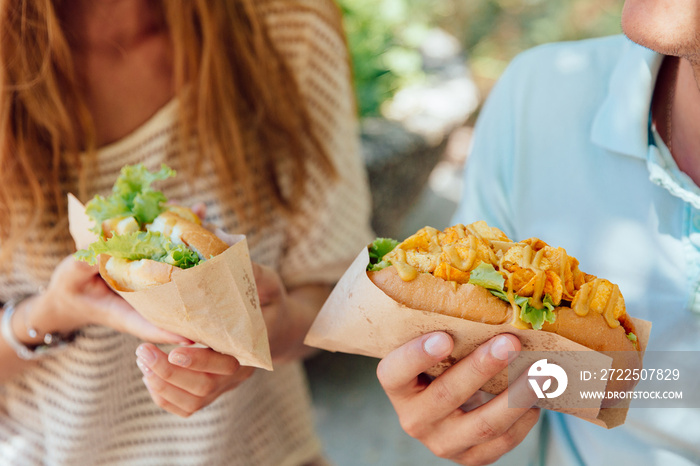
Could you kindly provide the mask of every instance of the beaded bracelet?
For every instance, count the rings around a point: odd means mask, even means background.
[[[74,339],[75,333],[65,337],[59,334],[46,333],[43,338],[43,343],[33,347],[28,346],[19,341],[14,332],[11,322],[12,317],[15,312],[16,306],[28,297],[10,300],[4,306],[4,310],[0,324],[1,332],[4,339],[16,352],[19,358],[26,360],[36,359],[48,353],[65,346]],[[39,334],[34,328],[27,325],[28,334],[31,338],[35,338]]]

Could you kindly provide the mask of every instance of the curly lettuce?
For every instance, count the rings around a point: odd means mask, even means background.
[[[555,306],[550,296],[546,294],[542,301],[543,307],[540,308],[533,306],[530,298],[521,296],[514,294],[513,299],[515,303],[520,309],[520,319],[525,322],[531,325],[533,329],[540,330],[545,322],[553,323],[556,319],[556,315],[554,311]],[[481,263],[470,274],[470,278],[469,283],[483,287],[490,291],[493,295],[509,303],[508,295],[504,288],[505,282],[504,278],[491,264]]]
[[[377,238],[369,245],[368,249],[370,261],[367,267],[367,271],[379,271],[391,265],[389,261],[383,260],[384,256],[390,252],[398,246],[399,242],[396,240],[389,238]]]
[[[531,298],[520,296],[514,293],[513,298],[515,303],[520,309],[520,319],[524,322],[530,324],[533,329],[540,330],[545,322],[553,323],[556,319],[554,311],[555,306],[550,296],[546,294],[542,301],[543,307],[539,308],[532,305]],[[491,264],[481,263],[470,272],[470,278],[468,283],[483,287],[502,300],[510,302],[505,288],[505,279]],[[389,261],[383,259],[385,255],[392,251],[400,242],[390,238],[377,238],[368,248],[370,260],[366,271],[379,271],[391,265]]]
[[[105,220],[122,217],[134,217],[141,227],[146,224],[150,223],[165,210],[164,205],[167,200],[163,193],[152,188],[151,184],[156,181],[163,180],[176,175],[175,171],[163,164],[159,171],[151,172],[142,164],[124,166],[121,170],[120,174],[113,187],[111,195],[106,197],[96,195],[86,206],[86,213],[95,223],[93,230],[96,234],[102,235],[102,224]]]
[[[198,255],[184,245],[174,243],[168,238],[157,232],[144,231],[145,225],[151,223],[155,218],[166,210],[164,204],[168,201],[163,193],[152,188],[152,183],[175,176],[176,172],[165,165],[155,172],[151,172],[142,164],[124,166],[114,185],[110,197],[96,196],[86,205],[86,213],[96,222],[93,231],[101,237],[86,249],[76,251],[75,257],[92,265],[96,263],[99,253],[131,261],[146,259],[162,262],[184,269],[200,264]],[[132,217],[136,220],[140,231],[111,236],[107,239],[102,238],[102,225],[104,221],[115,218],[127,218]]]
[[[175,244],[170,240],[157,232],[149,232],[139,231],[121,235],[116,235],[106,239],[101,239],[91,244],[88,248],[74,253],[77,259],[85,261],[91,265],[95,264],[99,254],[106,254],[113,257],[134,261],[146,259],[162,262],[181,268],[186,269],[199,264],[200,259],[196,253],[183,245]]]

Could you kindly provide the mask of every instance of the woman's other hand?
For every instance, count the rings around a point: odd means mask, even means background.
[[[260,304],[267,329],[273,363],[277,363],[290,361],[305,357],[316,350],[303,345],[303,340],[315,317],[330,293],[332,286],[325,284],[306,284],[287,290],[278,272],[269,267],[253,262],[252,267]],[[243,235],[231,234],[215,227],[214,232],[222,240],[230,246],[243,239]],[[191,205],[191,210],[203,220],[206,215],[206,206],[201,203]]]
[[[139,314],[122,298],[110,289],[98,273],[98,268],[77,260],[72,256],[68,256],[56,268],[46,290],[38,296],[33,306],[25,311],[29,313],[26,318],[36,329],[44,333],[49,332],[69,333],[84,326],[92,324],[110,327],[118,331],[132,334],[143,340],[159,343],[190,344],[190,340],[159,328],[148,322]]]
[[[316,350],[303,345],[303,340],[317,314],[332,290],[331,285],[321,284],[309,284],[296,287],[290,290],[286,289],[279,274],[272,269],[268,267],[253,263],[253,270],[263,315],[267,328],[273,362],[277,363],[289,361],[305,357]]]
[[[514,384],[493,399],[469,411],[464,411],[462,407],[471,398],[479,393],[480,387],[506,367],[520,349],[520,342],[515,336],[507,334],[499,335],[488,341],[429,383],[420,374],[450,355],[453,348],[453,341],[446,333],[436,332],[416,338],[388,354],[380,363],[377,370],[379,380],[397,412],[402,428],[411,436],[419,440],[436,455],[464,465],[479,465],[492,463],[519,444],[536,423],[539,416],[539,408],[509,408],[508,401],[509,393],[519,396],[518,405],[525,399],[527,406],[533,406],[537,399],[527,384]]]
[[[207,348],[189,347],[174,348],[168,355],[152,344],[144,343],[136,351],[138,366],[144,375],[143,380],[154,402],[163,409],[182,417],[188,417],[197,411],[207,406],[223,393],[235,388],[252,375],[254,368],[241,366],[234,357],[219,353]]]

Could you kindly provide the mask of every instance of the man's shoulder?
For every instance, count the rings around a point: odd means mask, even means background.
[[[512,61],[504,75],[505,79],[516,80],[522,86],[531,91],[539,88],[547,92],[555,92],[558,88],[563,90],[589,88],[606,88],[610,76],[622,55],[632,44],[624,35],[616,35],[606,37],[576,41],[551,43],[538,46],[521,53]]]

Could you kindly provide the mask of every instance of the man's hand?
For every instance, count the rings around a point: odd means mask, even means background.
[[[460,408],[474,396],[478,396],[480,387],[507,366],[520,349],[520,342],[514,335],[505,334],[494,337],[429,383],[420,375],[425,371],[445,358],[452,352],[453,340],[444,332],[435,332],[417,338],[393,351],[380,362],[377,371],[378,378],[397,412],[402,428],[411,436],[419,440],[438,456],[465,465],[479,465],[492,463],[519,444],[535,424],[539,416],[539,408],[508,408],[508,394],[517,395],[534,405],[537,399],[527,384],[515,384],[491,400],[467,412]]]

